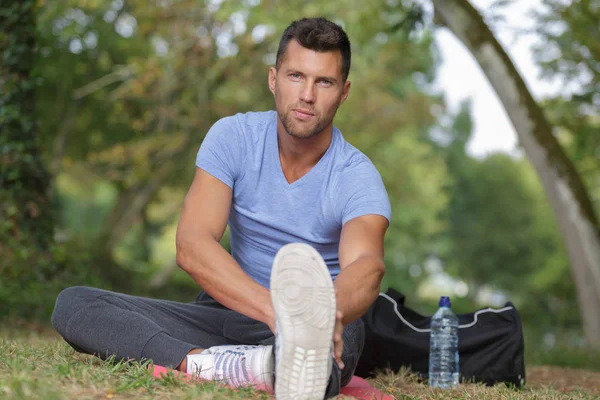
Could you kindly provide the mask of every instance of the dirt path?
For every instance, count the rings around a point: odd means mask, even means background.
[[[596,396],[600,396],[600,372],[586,371],[588,370],[573,369],[549,366],[537,366],[535,367],[530,367],[526,369],[527,377],[527,386],[533,388],[551,387],[559,391],[566,393],[580,389],[586,390],[589,393]]]

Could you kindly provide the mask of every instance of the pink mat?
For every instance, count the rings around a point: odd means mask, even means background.
[[[394,400],[394,397],[383,393],[369,384],[366,380],[357,376],[354,376],[348,386],[342,388],[341,395],[352,396],[358,399],[371,400]],[[154,365],[153,372],[153,376],[159,378],[164,375],[166,375],[170,372],[177,376],[181,376],[186,380],[191,380],[195,379],[192,375],[163,367],[163,366]]]

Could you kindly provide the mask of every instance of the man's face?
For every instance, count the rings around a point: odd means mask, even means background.
[[[269,73],[269,87],[274,96],[278,116],[288,134],[297,138],[309,138],[318,134],[331,125],[338,107],[344,102],[348,95],[350,87],[350,81],[343,82],[342,75],[342,56],[340,51],[317,52],[303,47],[293,38],[289,43],[282,62],[278,69],[270,68]]]

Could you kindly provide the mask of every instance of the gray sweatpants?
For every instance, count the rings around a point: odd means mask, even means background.
[[[52,325],[76,351],[97,355],[104,360],[113,354],[118,359],[153,360],[154,364],[170,367],[177,367],[189,351],[195,348],[207,348],[217,345],[236,344],[257,345],[274,345],[274,336],[267,325],[223,306],[205,292],[200,293],[194,302],[184,303],[126,295],[95,288],[77,286],[65,289],[58,296],[52,316]],[[359,319],[343,328],[344,350],[342,358],[345,368],[341,371],[334,361],[326,398],[338,395],[341,386],[348,384],[354,372],[364,345],[364,325]]]

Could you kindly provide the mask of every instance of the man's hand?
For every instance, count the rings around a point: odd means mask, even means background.
[[[334,356],[337,363],[340,369],[344,369],[344,363],[342,362],[343,346],[344,348],[343,337],[343,330],[344,328],[342,322],[343,317],[343,313],[341,310],[337,310],[336,315],[336,322],[333,339],[334,343]]]

